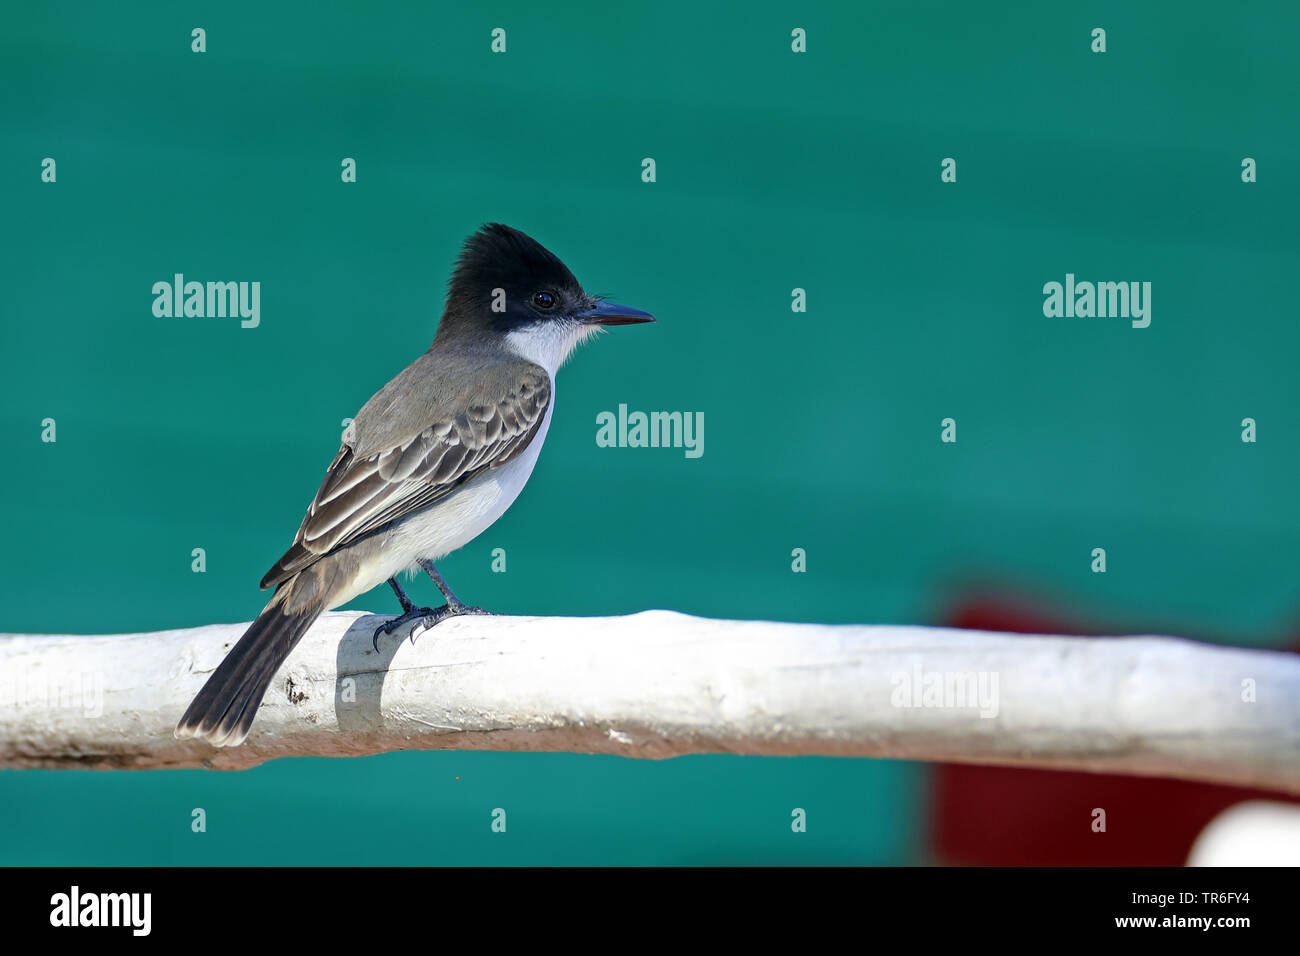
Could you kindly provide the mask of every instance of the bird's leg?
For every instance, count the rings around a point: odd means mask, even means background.
[[[445,607],[438,609],[431,615],[433,619],[429,626],[433,625],[448,617],[469,614],[488,615],[492,614],[480,607],[467,606],[456,597],[431,561],[422,559],[417,562],[432,579],[444,597],[447,603]]]
[[[412,610],[414,604],[409,599],[396,577],[392,577],[387,581],[395,593],[401,605],[404,613]]]
[[[486,609],[466,605],[456,597],[431,561],[420,559],[419,564],[429,575],[446,600],[447,605],[435,609],[415,607],[394,576],[388,581],[402,606],[404,613],[377,628],[373,634],[372,644],[377,652],[379,638],[410,622],[423,623],[427,629],[450,617],[465,615],[491,615]],[[413,626],[408,638],[414,643],[417,629]]]
[[[416,620],[424,619],[436,613],[432,608],[416,608],[394,576],[388,580],[403,609],[403,614],[390,620],[376,629],[372,639],[372,646],[378,652],[378,641],[381,635],[391,633],[403,624]],[[414,642],[414,632],[410,639]]]

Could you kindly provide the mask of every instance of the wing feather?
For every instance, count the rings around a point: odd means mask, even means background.
[[[550,377],[542,367],[521,361],[498,371],[501,381],[498,401],[483,404],[480,389],[473,404],[445,407],[441,420],[432,422],[404,442],[360,458],[354,455],[357,437],[351,429],[325,477],[302,522],[292,547],[263,578],[262,588],[276,586],[329,553],[437,501],[483,471],[506,464],[528,446],[540,427],[551,399]]]

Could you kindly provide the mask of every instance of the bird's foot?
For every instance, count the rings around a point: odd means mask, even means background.
[[[485,615],[490,616],[494,613],[479,607],[466,605],[456,601],[440,607],[426,614],[422,621],[424,626],[420,629],[420,633],[436,625],[449,618],[465,615]],[[414,643],[416,631],[413,626],[410,639]]]
[[[413,608],[376,629],[373,639],[373,644],[377,652],[379,636],[391,633],[406,623],[414,622],[409,635],[410,642],[414,643],[417,635],[449,618],[464,615],[485,615],[490,616],[494,613],[480,607],[464,605],[458,602],[434,609],[426,608]]]
[[[495,612],[489,611],[481,607],[465,605],[458,603],[440,609],[438,610],[448,612],[443,616],[448,617],[466,615],[473,615],[494,616]]]
[[[414,621],[422,620],[435,614],[434,609],[428,608],[411,607],[401,615],[392,619],[375,629],[371,643],[377,653],[378,649],[378,641],[382,635],[390,634],[405,624]]]
[[[412,628],[409,637],[413,645],[418,635],[449,618],[465,615],[490,615],[494,613],[479,607],[465,605],[459,602],[454,602],[432,610],[425,609],[426,613]]]

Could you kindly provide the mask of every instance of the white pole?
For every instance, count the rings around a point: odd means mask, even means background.
[[[864,756],[1062,768],[1208,780],[1300,793],[1300,655],[1221,647],[1164,637],[1088,638],[1020,635],[913,626],[849,626],[710,620],[664,611],[609,618],[467,617],[449,620],[420,635],[415,644],[387,636],[374,652],[370,635],[383,618],[358,612],[328,613],[317,621],[278,673],[244,746],[223,749],[173,736],[174,723],[246,624],[113,636],[0,636],[0,767],[246,768],[282,756],[351,756],[406,749],[465,749],[594,752],[656,758],[695,753]]]

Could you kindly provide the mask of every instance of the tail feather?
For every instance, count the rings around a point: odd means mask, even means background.
[[[284,584],[210,677],[183,715],[175,731],[177,738],[199,737],[217,746],[237,746],[244,741],[273,677],[289,654],[328,604],[318,588],[297,589],[298,579]],[[299,590],[311,591],[308,595],[298,595]]]

